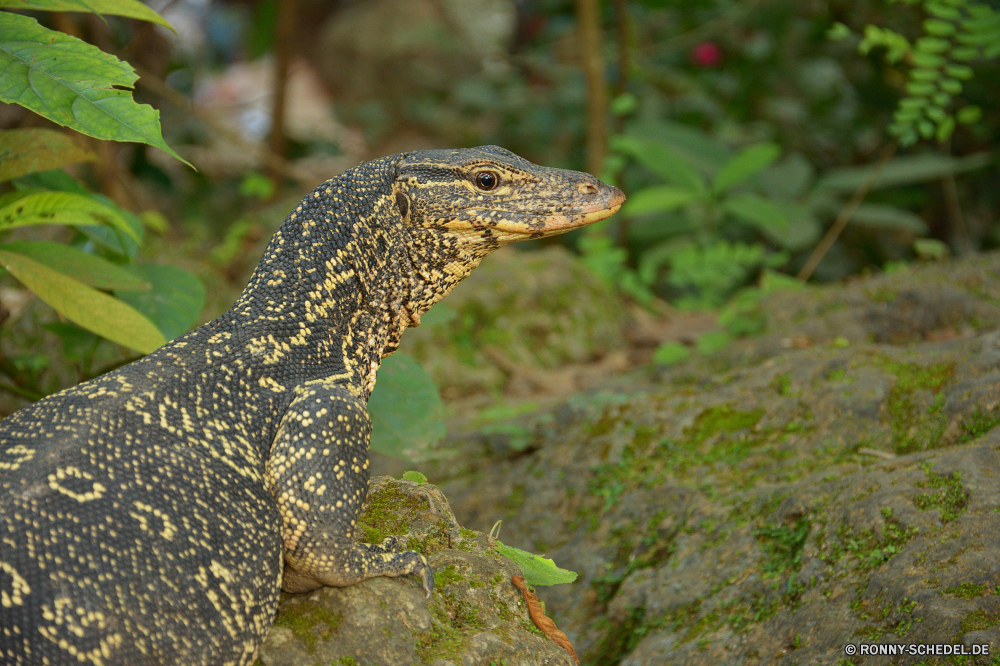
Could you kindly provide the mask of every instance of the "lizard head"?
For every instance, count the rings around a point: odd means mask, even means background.
[[[394,185],[396,203],[404,220],[409,226],[438,231],[473,243],[477,241],[498,244],[559,234],[610,217],[620,208],[626,197],[621,191],[586,173],[538,166],[496,145],[469,149],[416,151],[404,154],[397,166],[398,172]]]

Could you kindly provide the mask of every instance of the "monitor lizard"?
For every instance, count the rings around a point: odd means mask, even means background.
[[[346,586],[374,576],[417,575],[430,596],[434,574],[424,557],[413,551],[396,552],[392,538],[379,545],[355,544],[353,531],[368,488],[370,420],[366,408],[381,360],[396,350],[402,334],[494,250],[510,242],[558,234],[613,215],[625,199],[621,191],[583,173],[537,166],[497,146],[470,149],[415,151],[369,161],[320,185],[295,208],[272,238],[246,289],[228,312],[130,364],[37,402],[0,421],[0,664],[46,665],[251,665],[275,616],[280,591],[303,592],[325,585]]]

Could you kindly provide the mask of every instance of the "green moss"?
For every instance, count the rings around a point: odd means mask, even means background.
[[[801,567],[801,551],[810,533],[811,525],[807,516],[803,516],[793,525],[765,526],[755,531],[756,535],[766,556],[762,568],[763,573],[765,578],[778,576],[787,572],[798,571]]]
[[[459,573],[455,565],[450,565],[442,569],[435,571],[434,575],[435,589],[442,589],[447,586],[463,581],[468,579]]]
[[[978,438],[993,429],[996,425],[1000,424],[1000,409],[989,412],[978,410],[963,419],[960,425],[962,433],[957,439],[956,444],[962,444]]]
[[[978,609],[965,617],[961,623],[961,629],[963,633],[974,631],[979,631],[996,627],[1000,621],[1000,612],[990,612],[982,609]]]
[[[948,421],[943,413],[944,397],[942,390],[951,380],[954,374],[954,363],[945,363],[926,366],[915,364],[900,363],[881,357],[876,364],[894,375],[897,379],[887,397],[886,406],[889,414],[893,450],[900,455],[932,448],[938,444]],[[924,407],[923,392],[933,392],[934,396],[929,406]]]
[[[690,427],[686,430],[685,434],[693,443],[700,444],[710,437],[722,433],[728,434],[743,430],[750,430],[757,424],[764,413],[763,408],[746,412],[734,409],[728,405],[721,405],[704,410]]]
[[[364,540],[369,543],[379,543],[389,536],[406,534],[409,526],[407,516],[429,510],[429,504],[425,499],[409,496],[390,486],[385,488],[369,497],[364,506],[358,522],[358,528],[364,536]]]
[[[354,657],[348,656],[344,656],[337,660],[331,662],[330,666],[358,666],[358,662]]]
[[[304,645],[311,654],[315,654],[316,646],[318,639],[328,641],[335,635],[343,619],[341,615],[310,601],[284,605],[274,621],[274,626],[289,628]]]
[[[479,616],[477,606],[467,599],[462,589],[454,587],[455,583],[466,580],[453,564],[435,573],[435,592],[428,607],[432,614],[432,625],[430,630],[416,634],[416,653],[423,663],[429,664],[438,659],[453,661],[461,661],[458,657],[467,647],[471,636],[484,630],[486,626]]]
[[[984,584],[965,583],[943,590],[943,593],[956,595],[956,597],[968,599],[983,596],[988,589],[988,585]]]
[[[960,472],[956,471],[950,476],[938,474],[930,471],[930,464],[926,464],[923,468],[927,476],[927,481],[916,485],[932,489],[936,492],[917,495],[913,500],[915,506],[921,510],[939,509],[942,522],[946,524],[955,519],[965,511],[968,501],[968,494],[962,486]]]

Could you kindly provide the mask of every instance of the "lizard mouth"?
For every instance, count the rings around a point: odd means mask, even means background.
[[[464,228],[486,228],[506,234],[528,238],[536,238],[564,233],[613,216],[621,207],[625,200],[625,194],[617,188],[601,183],[587,194],[591,201],[554,212],[550,210],[511,215],[509,211],[488,211],[493,213],[500,212],[499,216],[484,215],[485,210],[474,210],[468,211],[473,218],[479,217],[482,221],[470,225],[466,220],[453,226]]]

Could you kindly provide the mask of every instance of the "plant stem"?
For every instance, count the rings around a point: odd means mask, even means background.
[[[808,281],[819,264],[849,222],[856,209],[860,205],[880,176],[886,164],[895,153],[898,147],[898,141],[894,140],[885,149],[870,177],[856,190],[835,221],[810,256],[796,277],[803,282]]]

